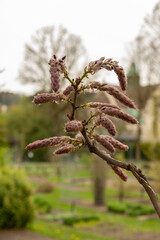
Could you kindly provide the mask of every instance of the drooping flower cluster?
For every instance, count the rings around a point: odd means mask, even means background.
[[[66,136],[63,136],[59,137],[52,137],[41,140],[38,140],[27,145],[26,149],[32,151],[30,150],[35,150],[37,149],[49,147],[54,146],[58,146],[65,143],[69,142],[70,138],[71,137]]]
[[[102,135],[94,134],[93,136],[95,140],[103,146],[112,153],[116,152],[115,151],[115,148],[119,150],[126,151],[128,150],[128,146],[124,144],[123,144],[117,140],[111,137],[112,136]]]
[[[116,128],[112,121],[109,119],[105,117],[98,116],[95,120],[96,127],[97,126],[102,126],[107,129],[109,133],[113,136],[117,135],[116,134]]]
[[[95,82],[91,82],[88,86],[89,89],[89,87],[93,89],[94,89],[94,88],[99,90],[100,91],[104,91],[108,93],[110,95],[111,95],[117,100],[124,105],[130,108],[136,109],[136,106],[134,102],[128,97],[117,89],[116,87],[110,86],[107,84],[100,84],[99,82],[93,81]]]
[[[112,58],[105,59],[105,57],[101,57],[99,60],[93,61],[89,63],[88,68],[88,72],[92,74],[94,74],[100,70],[103,69],[105,69],[109,71],[113,70],[116,74],[118,78],[120,86],[123,91],[125,91],[127,87],[127,77],[126,77],[124,69],[120,66],[119,67],[118,61],[112,61]]]
[[[114,153],[115,152],[115,148],[113,146],[108,140],[106,136],[107,135],[102,135],[94,134],[94,136],[93,136],[95,140],[108,150],[109,152]]]
[[[131,115],[118,109],[113,108],[109,107],[104,107],[106,106],[99,108],[100,112],[100,113],[104,113],[110,116],[118,118],[123,120],[129,123],[134,124],[138,124],[138,121]]]
[[[65,90],[64,89],[63,93],[65,96],[69,96],[72,91],[73,93],[74,87],[72,85],[68,85],[70,86],[67,86]]]
[[[55,151],[54,154],[59,154],[57,155],[63,154],[67,154],[73,152],[74,152],[75,148],[73,144],[67,144],[63,146]]]
[[[125,172],[119,167],[115,165],[111,164],[109,164],[110,166],[113,170],[122,180],[126,182],[128,178]]]
[[[66,59],[65,55],[62,59],[58,59],[54,54],[52,58],[51,58],[49,62],[50,68],[51,80],[51,84],[53,91],[57,92],[59,90],[60,86],[60,76],[62,73],[67,74],[67,69],[65,63],[65,57]]]
[[[33,100],[33,101],[35,104],[39,104],[51,102],[56,102],[60,103],[63,99],[63,95],[62,94],[50,93],[42,93],[37,95],[36,95]]]
[[[112,104],[99,102],[91,102],[87,103],[87,107],[88,106],[91,108],[103,107],[104,106],[113,108],[120,109],[118,106]]]
[[[82,122],[81,121],[73,120],[69,122],[65,125],[65,128],[66,132],[74,132],[81,131],[83,128]]]

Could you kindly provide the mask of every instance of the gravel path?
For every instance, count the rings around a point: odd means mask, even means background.
[[[45,237],[42,236],[35,233],[31,232],[27,230],[4,230],[0,231],[0,240],[56,240],[56,239]]]

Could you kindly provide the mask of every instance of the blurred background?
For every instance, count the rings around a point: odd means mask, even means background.
[[[116,121],[118,133],[117,138],[129,146],[129,152],[116,152],[114,157],[122,161],[134,162],[144,171],[158,195],[160,194],[160,68],[160,1],[156,0],[123,0],[77,1],[51,0],[19,1],[0,0],[0,149],[0,239],[5,240],[27,240],[31,239],[40,240],[50,239],[61,240],[109,240],[160,239],[159,221],[147,195],[131,174],[127,173],[129,177],[128,182],[124,183],[99,159],[93,156],[85,149],[79,151],[63,157],[55,157],[52,149],[42,149],[32,152],[25,151],[25,146],[31,142],[53,136],[59,136],[64,135],[64,125],[67,120],[64,113],[68,112],[67,105],[48,104],[39,106],[35,106],[32,102],[34,95],[38,93],[51,91],[48,61],[54,53],[59,57],[67,56],[66,61],[71,78],[81,75],[85,66],[91,61],[96,60],[103,56],[119,61],[120,65],[124,66],[128,79],[127,95],[135,101],[139,111],[124,108],[125,111],[137,118],[139,122],[139,126],[132,126]],[[101,70],[93,79],[117,86],[118,82],[114,74]],[[114,99],[104,94],[90,94],[85,96],[85,101],[98,101],[114,103]],[[67,85],[63,81],[62,90]]]

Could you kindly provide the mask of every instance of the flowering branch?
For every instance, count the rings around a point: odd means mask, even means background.
[[[112,169],[123,181],[127,181],[127,176],[124,170],[130,171],[138,181],[144,188],[149,196],[154,207],[159,217],[160,217],[160,209],[156,195],[142,171],[136,167],[133,163],[122,162],[111,157],[111,155],[117,150],[126,151],[128,150],[128,146],[115,139],[116,133],[116,128],[113,122],[110,118],[117,118],[122,120],[131,124],[138,124],[138,121],[131,115],[121,110],[120,107],[109,103],[93,102],[89,102],[78,106],[77,103],[78,96],[85,91],[95,90],[100,92],[104,91],[110,95],[125,106],[131,108],[136,109],[135,103],[127,96],[117,88],[114,87],[107,84],[102,84],[95,81],[90,82],[86,85],[83,84],[83,78],[89,78],[89,74],[94,74],[100,70],[105,69],[109,71],[114,71],[118,78],[120,87],[122,91],[125,91],[127,87],[127,79],[123,68],[119,65],[117,61],[113,61],[111,58],[107,59],[103,57],[98,60],[90,62],[85,68],[82,76],[71,80],[68,74],[67,68],[65,64],[65,57],[58,59],[54,54],[49,62],[50,68],[52,93],[42,93],[34,97],[33,102],[37,104],[52,102],[59,104],[63,103],[70,104],[72,107],[71,113],[67,114],[68,120],[69,120],[65,125],[65,131],[68,133],[76,133],[75,137],[64,136],[47,138],[42,140],[38,140],[27,145],[26,150],[35,150],[41,148],[48,147],[61,146],[53,152],[56,154],[68,154],[84,146],[87,146],[90,152],[95,154],[105,161]],[[83,121],[76,120],[75,111],[81,108],[90,113],[88,119],[83,119]],[[69,84],[62,93],[60,90],[60,78],[62,74],[64,78],[68,80]],[[103,127],[105,132],[107,130],[108,134],[100,135],[96,131],[97,127]],[[89,112],[88,108],[92,108],[94,112]],[[98,146],[102,146],[106,151],[104,151]],[[107,150],[110,154],[106,152]]]

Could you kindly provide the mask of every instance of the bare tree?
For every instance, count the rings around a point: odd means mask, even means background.
[[[145,72],[145,77],[146,75],[148,82],[152,81],[152,83],[159,83],[160,81],[160,71],[159,67],[160,55],[160,0],[155,6],[151,14],[146,17],[143,25],[140,32],[139,36],[143,45],[142,59],[143,65],[144,63],[146,67]]]
[[[139,111],[138,114],[139,125],[137,127],[137,140],[136,157],[137,161],[141,159],[140,149],[141,139],[141,120],[144,108],[148,99],[151,95],[156,86],[155,84],[160,84],[160,68],[159,70],[160,53],[160,0],[155,6],[152,13],[146,17],[139,34],[132,44],[130,48],[131,52],[130,53],[130,62],[134,63],[136,71],[132,74],[131,78],[135,80],[134,87],[138,90],[133,94],[132,88],[129,92],[131,97],[136,100]]]
[[[36,31],[34,35],[31,38],[31,42],[25,45],[24,58],[22,65],[20,68],[18,78],[22,83],[27,84],[34,84],[34,88],[38,91],[48,91],[50,88],[48,65],[47,63],[49,58],[54,54],[57,54],[61,56],[65,56],[65,55],[69,56],[67,60],[68,68],[71,72],[73,68],[75,69],[77,62],[77,58],[79,63],[77,69],[76,67],[77,73],[85,63],[86,59],[86,51],[79,36],[74,35],[69,33],[64,27],[60,26],[57,29],[53,26],[48,26],[40,29]]]
[[[98,206],[102,206],[105,205],[105,194],[106,176],[106,165],[104,161],[99,161],[99,158],[96,156],[94,156],[93,161],[92,167],[93,169],[93,188],[94,200],[94,204]]]

